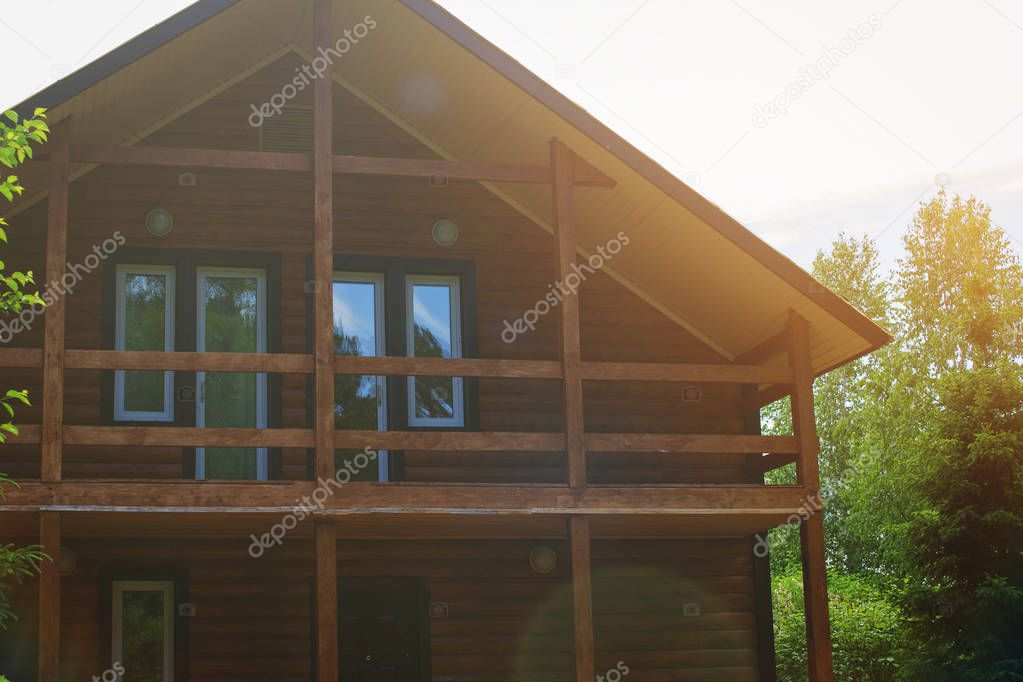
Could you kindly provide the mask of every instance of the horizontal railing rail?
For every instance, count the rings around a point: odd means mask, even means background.
[[[315,448],[315,430],[306,428],[202,428],[183,426],[65,425],[60,442],[73,446],[220,447]],[[315,368],[311,354],[67,350],[64,354],[64,367],[75,370],[102,370],[252,372],[313,375]],[[800,449],[795,436],[705,434],[602,433],[586,432],[582,438],[586,453],[763,454],[762,467],[766,470],[792,462]],[[336,430],[334,448],[455,452],[568,452],[565,433],[433,431],[390,431]],[[333,370],[336,375],[405,376],[438,376],[519,379],[564,379],[562,362],[542,360],[335,356]],[[785,385],[794,382],[790,367],[712,364],[610,362],[582,362],[581,373],[584,381],[651,381]],[[41,349],[0,349],[0,367],[42,367]],[[10,445],[38,445],[42,441],[41,425],[26,425],[8,439]]]
[[[42,368],[43,354],[42,349],[34,348],[0,348],[0,367],[11,368]]]
[[[69,350],[64,352],[66,369],[186,371],[227,372],[257,372],[295,374],[311,374],[314,370],[313,356],[301,354],[187,352],[125,351],[100,350]]]
[[[41,425],[17,425],[18,433],[17,435],[6,433],[6,443],[12,445],[39,445],[41,442]]]
[[[68,445],[93,446],[238,447],[280,447],[309,448],[314,446],[314,431],[309,429],[273,428],[210,428],[142,426],[98,426],[64,425],[63,442]],[[443,451],[510,452],[556,452],[565,450],[565,435],[561,433],[526,432],[401,431],[339,430],[335,436],[335,447],[339,449],[361,449]],[[795,436],[724,435],[718,434],[655,434],[587,433],[584,438],[587,452],[675,453],[682,454],[772,454],[784,456],[799,453]],[[9,439],[10,444],[39,444],[41,427],[35,425],[20,426],[20,434]]]
[[[63,442],[68,445],[113,446],[223,447],[292,447],[303,448],[314,447],[313,431],[309,429],[264,428],[207,428],[185,427],[111,426],[88,426],[64,425],[63,430]]]
[[[334,362],[335,373],[345,375],[412,376],[445,376],[491,378],[547,379],[563,379],[562,363],[555,361],[492,359],[473,359],[352,356],[336,356]]]
[[[308,354],[181,352],[91,350],[66,350],[63,365],[68,369],[109,370],[141,370],[286,373],[291,374],[312,374],[314,370],[313,356]],[[378,356],[339,356],[334,358],[334,373],[342,375],[416,376],[443,376],[521,379],[563,379],[563,367],[560,361],[468,358],[429,358]],[[768,367],[753,365],[620,362],[586,362],[582,363],[582,378],[587,381],[651,381],[707,383],[790,384],[794,381],[790,367]],[[0,367],[33,368],[42,366],[42,349],[0,349]]]

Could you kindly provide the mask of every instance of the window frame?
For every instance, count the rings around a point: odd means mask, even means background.
[[[460,319],[462,339],[462,358],[472,358],[478,355],[476,263],[472,260],[456,259],[412,258],[335,253],[333,271],[351,271],[383,274],[385,278],[385,323],[387,331],[387,357],[407,357],[407,336],[405,332],[405,313],[404,276],[409,275],[446,275],[460,277]],[[462,427],[414,426],[408,424],[408,402],[404,376],[387,377],[389,404],[389,429],[393,431],[429,431],[434,430],[479,431],[479,380],[474,377],[463,377],[465,423]],[[392,451],[390,467],[392,481],[402,478],[403,457],[401,452]],[[312,297],[307,297],[307,350],[312,353],[313,325]],[[312,260],[310,256],[307,260],[307,282],[313,279]],[[312,394],[312,383],[311,378],[306,386],[311,400]]]
[[[460,275],[422,274],[407,272],[403,275],[404,297],[404,317],[406,357],[415,357],[414,340],[415,333],[414,312],[414,293],[416,285],[429,286],[443,285],[450,288],[449,303],[449,311],[451,342],[451,359],[459,359],[463,358],[461,279]],[[416,402],[415,389],[417,376],[406,377],[406,419],[409,427],[430,428],[461,428],[465,426],[465,389],[463,377],[451,377],[453,398],[452,407],[453,416],[449,418],[437,417],[417,417],[416,412]]]
[[[165,304],[164,352],[173,351],[175,346],[177,269],[174,265],[154,264],[117,264],[115,271],[114,298],[115,313],[114,350],[125,351],[126,315],[125,286],[128,274],[161,275],[166,278]],[[119,422],[151,422],[170,423],[175,421],[175,406],[174,371],[164,371],[164,411],[153,412],[125,409],[125,399],[124,388],[126,370],[115,370],[113,390],[113,420]]]
[[[386,274],[381,272],[363,272],[351,270],[334,270],[332,277],[332,285],[342,283],[368,283],[374,285],[375,340],[374,357],[387,356],[386,301]],[[382,376],[374,376],[377,387],[377,410],[378,432],[386,432],[389,427],[389,395],[387,378]],[[386,482],[390,480],[389,452],[381,449],[378,453],[378,482]]]
[[[196,325],[195,347],[197,352],[205,352],[206,309],[203,296],[205,289],[204,280],[213,277],[255,278],[257,283],[256,354],[266,354],[268,345],[268,309],[267,284],[269,273],[263,268],[232,267],[211,265],[197,265],[195,272],[195,295]],[[253,428],[269,428],[269,386],[267,373],[259,372],[256,376],[256,424]],[[195,428],[204,428],[206,419],[205,382],[206,371],[196,371]],[[256,478],[250,480],[261,481],[269,480],[269,449],[256,447]],[[205,476],[205,447],[196,447],[195,452],[195,480],[208,480]]]
[[[140,263],[144,266],[170,266],[176,268],[175,313],[175,352],[196,352],[196,270],[203,267],[260,269],[265,271],[267,284],[266,313],[268,322],[266,339],[269,353],[282,353],[282,305],[283,287],[281,254],[273,251],[239,251],[145,246],[139,247],[125,246],[110,256],[103,267],[102,330],[102,348],[115,350],[116,302],[116,265]],[[191,370],[173,371],[175,405],[173,426],[195,427],[196,372]],[[268,405],[269,428],[278,428],[282,422],[282,374],[269,374]],[[114,370],[104,370],[102,381],[101,423],[115,426],[126,425],[114,418]],[[195,480],[195,447],[181,447],[181,480]],[[269,478],[276,481],[283,476],[282,448],[269,448]],[[150,424],[165,426],[167,422],[150,422]],[[141,422],[127,422],[132,425],[145,424]]]
[[[176,621],[175,582],[171,580],[114,580],[111,584],[111,652],[112,660],[123,664],[123,598],[125,592],[161,592],[164,596],[164,607],[163,676],[164,682],[173,682],[175,678],[175,635]]]

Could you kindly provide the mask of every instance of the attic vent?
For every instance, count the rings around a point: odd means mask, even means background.
[[[308,106],[288,105],[282,112],[265,119],[260,129],[260,142],[262,151],[271,152],[298,153],[311,153],[313,146],[313,108]]]

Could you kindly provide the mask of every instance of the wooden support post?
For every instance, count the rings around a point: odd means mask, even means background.
[[[813,375],[810,353],[809,324],[804,318],[794,311],[790,311],[789,320],[789,363],[794,375],[794,382],[791,401],[791,408],[793,431],[799,443],[800,455],[797,461],[798,482],[814,491],[819,487],[819,466],[818,462],[819,446],[815,420],[813,390]]]
[[[40,513],[40,545],[51,560],[44,560],[40,568],[39,583],[38,658],[38,682],[59,682],[59,668],[61,605],[61,589],[59,572],[61,535],[61,520],[59,512],[45,511]]]
[[[317,660],[316,668],[318,682],[339,682],[339,655],[337,573],[336,562],[336,527],[333,521],[319,521],[315,522],[317,644],[316,650]]]
[[[313,264],[315,393],[314,408],[315,437],[316,441],[314,470],[317,477],[327,481],[334,477],[334,439],[333,304],[332,297],[333,265],[333,230],[332,79],[329,71],[314,84],[314,184],[315,194]],[[316,0],[314,15],[316,47],[329,48],[334,41],[332,37],[332,0]]]
[[[796,312],[790,310],[789,329],[790,335],[789,358],[794,374],[794,384],[792,396],[792,418],[794,432],[800,447],[797,465],[799,480],[809,493],[805,506],[818,510],[800,526],[804,590],[804,602],[807,637],[809,675],[810,682],[833,682],[832,646],[830,636],[829,611],[822,510],[818,509],[820,493],[819,466],[818,460],[819,444],[815,421],[813,398],[813,375],[810,351],[810,331],[808,322]]]
[[[595,654],[592,607],[591,556],[591,545],[589,517],[574,514],[569,521],[569,527],[573,592],[573,611],[576,682],[592,682],[595,678]]]
[[[585,487],[587,482],[583,402],[580,318],[580,303],[578,294],[565,295],[561,305],[561,357],[563,365],[563,387],[568,483],[573,488]],[[556,138],[551,143],[551,157],[553,208],[559,282],[565,282],[568,275],[574,273],[577,247],[573,198],[574,172],[574,154]]]
[[[62,441],[64,374],[65,296],[60,295],[48,306],[44,315],[43,390],[41,442],[41,479],[48,482],[62,480]],[[50,180],[48,213],[46,270],[44,287],[50,282],[59,281],[63,275],[67,260],[67,235],[70,164],[69,159],[69,126],[66,121],[54,128],[51,140]]]

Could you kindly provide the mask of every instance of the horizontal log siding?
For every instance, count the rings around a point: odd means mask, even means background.
[[[74,574],[63,579],[62,670],[67,679],[91,679],[111,666],[100,622],[101,575],[170,568],[188,574],[189,600],[197,605],[197,615],[189,620],[189,661],[191,682],[270,680],[277,682],[306,682],[309,678],[312,643],[311,593],[314,565],[311,541],[294,537],[257,560],[246,556],[247,540],[190,541],[176,540],[65,540],[79,558]],[[527,560],[534,541],[480,541],[346,542],[342,522],[339,526],[338,575],[343,576],[414,576],[427,578],[431,600],[449,603],[449,617],[430,621],[433,679],[437,682],[510,682],[514,680],[564,680],[571,676],[571,591],[566,542],[544,541],[558,551],[558,567],[548,577],[533,574]],[[729,682],[757,679],[749,545],[739,540],[596,542],[593,548],[594,609],[598,674],[623,661],[635,679],[669,680],[684,672],[686,681]],[[34,679],[35,582],[17,589],[14,602],[21,617],[0,640],[0,669],[13,679]],[[700,604],[699,616],[684,616],[683,606]]]

